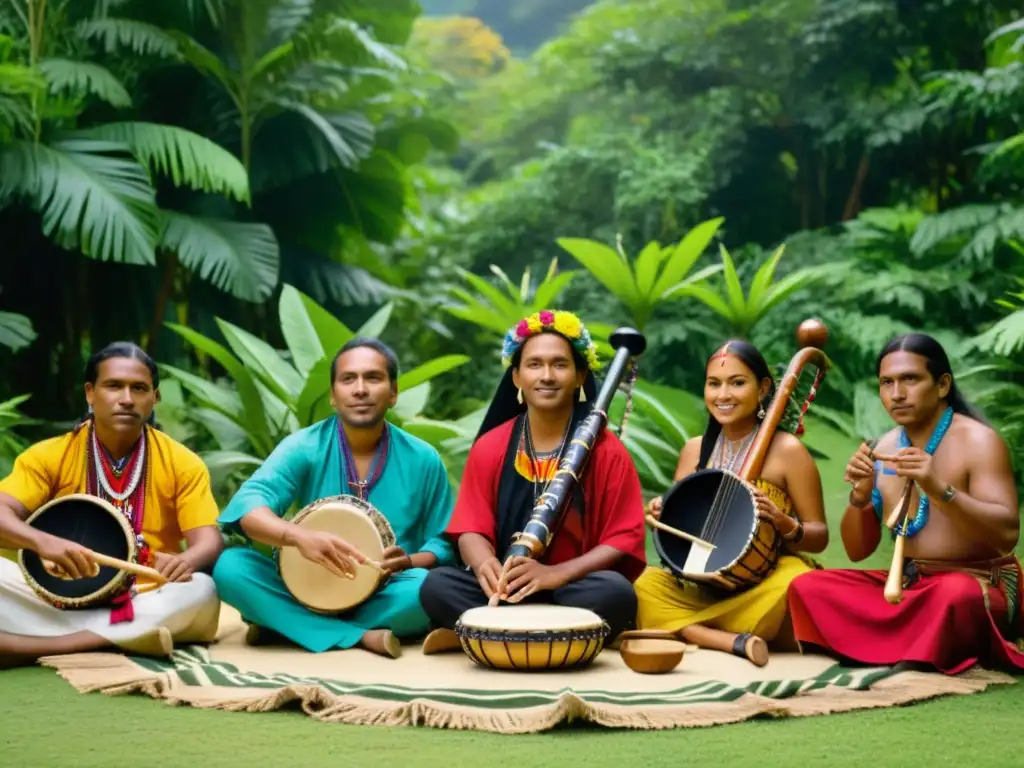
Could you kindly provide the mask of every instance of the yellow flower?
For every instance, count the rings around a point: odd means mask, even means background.
[[[569,312],[561,311],[555,312],[555,320],[554,327],[560,333],[570,338],[575,339],[580,337],[582,329],[581,323],[575,315]]]
[[[536,313],[527,318],[527,323],[531,333],[537,333],[542,329],[542,325],[539,318],[539,314]]]

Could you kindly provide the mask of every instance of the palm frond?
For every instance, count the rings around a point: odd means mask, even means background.
[[[277,284],[279,267],[279,248],[273,232],[266,224],[245,223],[216,219],[194,217],[179,213],[164,211],[159,247],[176,253],[182,264],[203,279],[243,300],[257,302],[267,298]]]
[[[0,145],[0,205],[8,201],[21,201],[42,215],[43,232],[61,247],[79,250],[87,256],[101,260],[153,266],[156,228],[155,196],[144,168],[132,159],[114,156],[124,150],[123,146],[109,142],[71,136],[48,145],[19,141]]]
[[[179,48],[174,38],[158,27],[138,20],[115,18],[97,18],[83,21],[76,25],[75,32],[82,40],[100,42],[105,53],[112,53],[125,47],[138,56],[154,56],[166,58],[175,58],[180,55]]]
[[[339,36],[354,44],[371,60],[381,66],[400,71],[406,71],[408,67],[407,63],[392,47],[378,41],[372,32],[350,19],[336,19],[328,29],[328,34]]]
[[[153,171],[169,177],[178,186],[186,185],[202,191],[223,194],[243,202],[251,201],[247,173],[241,162],[228,151],[206,138],[180,127],[142,122],[105,123],[81,133],[92,138],[122,143],[129,147],[138,160]]]
[[[360,160],[368,156],[373,146],[374,128],[368,119],[361,113],[324,114],[307,105],[295,102],[282,104],[285,108],[301,117],[305,122],[311,139],[315,140],[318,146],[316,152],[319,163],[327,163],[317,170],[325,171],[332,167],[353,168],[357,166]]]
[[[122,83],[107,69],[95,63],[56,58],[48,58],[40,61],[38,67],[48,82],[50,92],[55,94],[68,93],[77,97],[92,95],[105,101],[114,107],[123,108],[130,106],[132,102],[129,94]]]

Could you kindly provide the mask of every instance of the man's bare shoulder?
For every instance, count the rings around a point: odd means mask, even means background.
[[[878,440],[873,449],[873,453],[887,454],[893,454],[899,450],[899,440],[900,428],[893,428],[881,436]]]
[[[958,444],[969,449],[972,455],[982,454],[989,457],[1005,453],[1008,449],[1005,441],[999,433],[990,426],[968,416],[956,414],[950,427],[949,435]]]

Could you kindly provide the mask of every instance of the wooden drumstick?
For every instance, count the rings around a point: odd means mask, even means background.
[[[167,579],[156,570],[148,567],[89,551],[87,557],[95,563],[149,578],[161,584],[167,583]],[[48,571],[55,574],[59,572],[65,575],[60,578],[70,579],[61,568],[50,561],[43,561]]]
[[[712,550],[716,548],[713,544],[697,537],[663,523],[658,520],[651,515],[647,515],[646,518],[648,525],[689,541],[694,544]]]

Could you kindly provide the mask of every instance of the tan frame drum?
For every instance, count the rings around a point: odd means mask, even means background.
[[[278,569],[286,587],[296,600],[311,610],[322,614],[341,614],[357,606],[374,594],[388,576],[372,565],[357,565],[355,579],[342,579],[319,564],[309,561],[294,546],[277,550]],[[338,495],[317,500],[303,508],[291,522],[301,528],[332,533],[348,541],[370,560],[380,562],[386,549],[395,545],[396,539],[393,529],[382,513],[366,501],[351,495]]]

